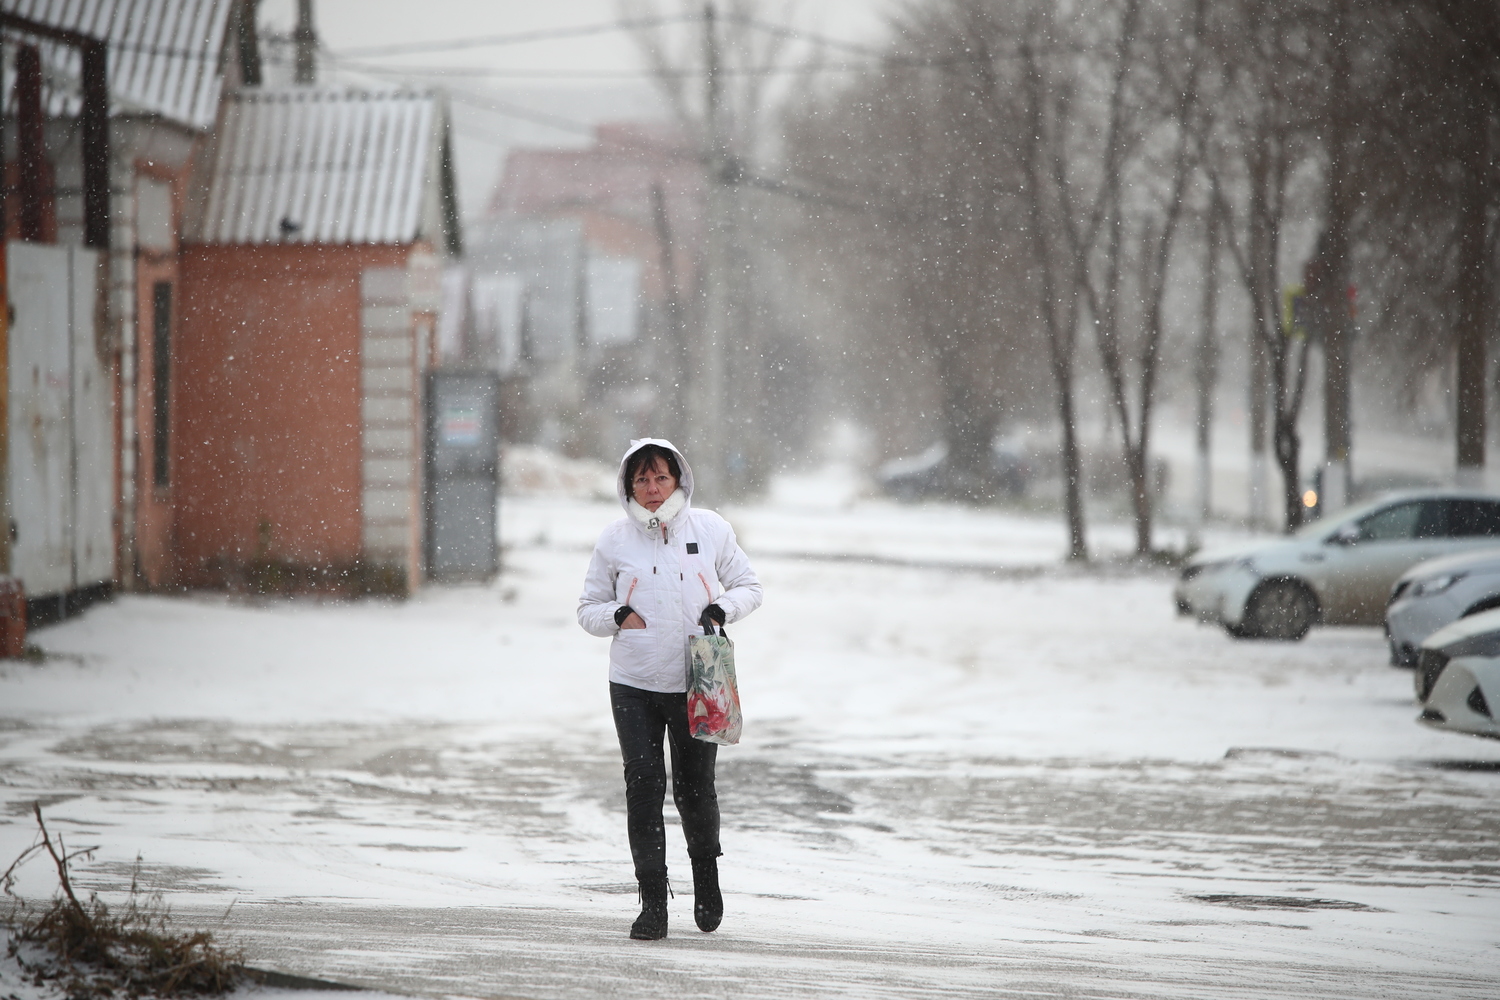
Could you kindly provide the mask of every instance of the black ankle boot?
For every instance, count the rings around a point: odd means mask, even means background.
[[[723,913],[723,902],[718,880],[717,858],[692,859],[692,866],[694,881],[694,914],[697,925],[701,931],[712,932],[720,925]]]
[[[636,940],[659,940],[667,937],[668,923],[668,910],[667,903],[669,888],[667,877],[663,875],[639,880],[639,891],[643,910],[632,926],[630,937]]]

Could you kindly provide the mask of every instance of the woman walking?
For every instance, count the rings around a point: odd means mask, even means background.
[[[761,605],[762,589],[729,524],[715,512],[691,508],[693,473],[680,452],[666,439],[633,440],[621,461],[618,495],[627,515],[605,528],[595,546],[577,611],[580,625],[593,636],[612,637],[609,674],[612,709],[624,764],[629,840],[643,908],[629,936],[652,941],[666,937],[668,885],[663,807],[666,783],[662,736],[671,750],[674,801],[680,816],[693,871],[695,920],[701,931],[714,931],[721,921],[723,908],[718,876],[720,818],[714,782],[716,745],[690,736],[685,698],[689,683],[688,637],[706,619],[721,625],[741,619]]]

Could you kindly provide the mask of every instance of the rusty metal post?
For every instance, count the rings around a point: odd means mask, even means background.
[[[110,167],[107,68],[107,47],[103,42],[91,41],[82,46],[82,106],[81,119],[84,201],[84,233],[86,245],[107,252],[110,247]]]
[[[294,81],[300,85],[309,85],[316,82],[317,45],[317,37],[313,22],[314,18],[312,0],[298,0],[297,9],[297,24],[293,33],[295,48],[295,60]]]
[[[9,482],[9,325],[10,309],[8,289],[8,255],[7,206],[8,194],[4,180],[5,140],[4,115],[0,113],[0,577],[9,576],[12,570],[11,537],[9,527],[11,519]],[[3,61],[4,47],[0,44],[0,81],[4,80]],[[0,86],[0,109],[4,106],[4,91]]]
[[[39,48],[33,45],[19,45],[17,51],[15,92],[17,109],[18,227],[20,240],[39,241],[44,237],[45,174],[44,123],[42,105],[42,74]]]

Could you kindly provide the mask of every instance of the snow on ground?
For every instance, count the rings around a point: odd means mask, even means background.
[[[725,508],[745,549],[757,555],[884,562],[900,565],[1013,570],[1055,566],[1068,555],[1068,538],[1060,518],[1054,515],[1027,516],[941,503],[910,505],[871,496],[870,483],[849,465],[835,463],[819,471],[784,475],[774,484],[768,504]],[[544,545],[591,550],[600,525],[618,514],[618,503],[612,499],[581,499],[553,496],[510,499],[505,505],[501,536],[508,545]],[[1095,525],[1089,533],[1090,552],[1096,558],[1117,559],[1134,551],[1134,529],[1130,524],[1108,523]],[[1240,542],[1252,536],[1241,530],[1217,524],[1200,533],[1202,544],[1212,546]],[[1167,525],[1157,527],[1156,547],[1182,551],[1187,544],[1187,530]]]
[[[70,843],[102,845],[77,880],[109,897],[127,887],[136,854],[181,921],[225,929],[261,967],[433,996],[532,997],[1267,997],[1493,996],[1500,981],[1500,746],[1417,726],[1408,673],[1387,667],[1378,630],[1326,629],[1299,644],[1243,643],[1174,616],[1165,572],[1058,570],[1063,535],[1054,520],[860,500],[827,481],[802,483],[769,506],[728,511],[764,578],[767,606],[733,629],[748,723],[744,744],[720,752],[727,918],[713,936],[694,930],[681,836],[668,829],[677,889],[671,938],[655,945],[625,939],[636,906],[624,830],[623,795],[605,688],[606,643],[578,630],[572,613],[592,538],[618,507],[546,497],[506,498],[507,572],[492,586],[428,589],[407,603],[126,597],[34,635],[48,661],[0,663],[0,858],[30,843],[29,802],[38,799]],[[46,895],[47,871],[31,865],[17,890]],[[1106,529],[1097,548],[1125,548],[1125,529]]]

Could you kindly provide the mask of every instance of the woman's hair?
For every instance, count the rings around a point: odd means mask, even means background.
[[[679,464],[675,453],[654,443],[643,446],[628,457],[624,472],[624,485],[627,498],[633,498],[634,480],[641,471],[654,465],[658,460],[662,461],[670,474],[680,482],[682,477]]]

